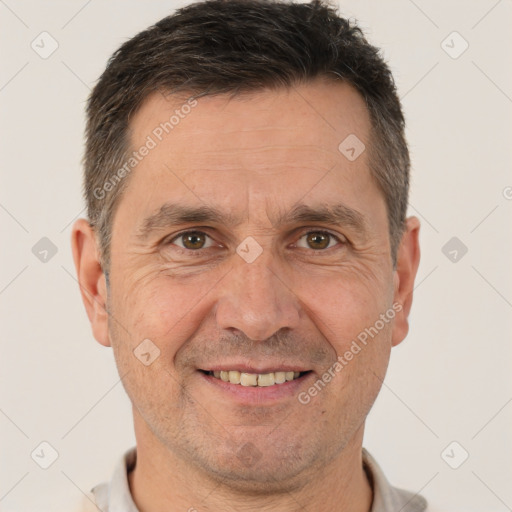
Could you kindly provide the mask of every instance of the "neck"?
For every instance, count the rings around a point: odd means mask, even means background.
[[[147,428],[141,427],[139,422],[139,429],[136,428],[137,448],[137,459],[135,469],[127,476],[133,500],[140,512],[156,512],[162,510],[170,512],[187,511],[194,512],[208,512],[228,511],[247,512],[271,510],[277,512],[295,512],[303,509],[343,512],[369,512],[372,504],[372,489],[363,468],[362,453],[363,424],[340,454],[321,469],[316,468],[308,475],[303,475],[304,484],[288,487],[281,492],[267,493],[248,493],[232,488],[226,480],[220,481],[196,468],[161,445]]]

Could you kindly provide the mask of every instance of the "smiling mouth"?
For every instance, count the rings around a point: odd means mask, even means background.
[[[211,371],[199,370],[204,374],[232,384],[248,387],[265,387],[284,384],[284,383],[296,380],[312,372],[310,371],[299,372],[287,371],[279,371],[261,374],[241,372],[236,370],[224,371]]]

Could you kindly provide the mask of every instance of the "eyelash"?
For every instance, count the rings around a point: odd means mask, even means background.
[[[341,246],[345,245],[349,242],[345,239],[340,238],[340,236],[334,234],[328,231],[319,229],[321,230],[311,230],[304,232],[300,235],[299,240],[305,236],[312,233],[326,235],[330,237],[335,239]],[[197,230],[188,230],[177,234],[167,241],[164,245],[173,245],[173,242],[182,237],[188,234],[200,234],[205,235],[212,240],[212,237],[207,233],[203,231]],[[177,246],[178,249],[184,252],[195,253],[199,254],[203,251],[210,249],[210,247],[197,249],[197,250],[190,249],[183,247]],[[310,250],[317,253],[325,252],[334,247],[328,247],[328,248],[316,250],[312,249]]]

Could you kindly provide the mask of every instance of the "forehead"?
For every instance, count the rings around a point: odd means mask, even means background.
[[[344,197],[347,206],[367,200],[368,189],[375,187],[368,168],[368,156],[366,150],[355,160],[350,160],[340,152],[339,145],[349,137],[355,137],[365,145],[369,144],[370,121],[365,101],[349,84],[318,80],[307,84],[275,90],[262,90],[232,97],[227,95],[205,96],[192,103],[186,97],[155,93],[148,97],[131,121],[131,150],[137,152],[150,141],[151,149],[136,165],[121,203],[132,217],[156,211],[164,204],[184,198],[190,204],[214,206],[232,214],[235,209],[250,219],[252,207],[257,215],[258,204],[268,217],[269,209],[282,214],[297,203],[336,204]]]
[[[344,140],[349,134],[355,134],[361,139],[368,139],[370,124],[368,111],[361,95],[347,83],[319,79],[306,84],[274,90],[264,89],[231,96],[226,94],[205,96],[197,100],[197,106],[192,106],[186,95],[168,95],[158,92],[147,97],[130,123],[132,148],[137,148],[144,143],[149,135],[160,145],[180,144],[182,154],[189,148],[195,154],[197,150],[218,149],[232,150],[259,149],[264,143],[283,143],[300,153],[304,142],[332,151],[337,156],[337,145],[333,148],[331,143]],[[184,147],[185,142],[189,144],[188,148]]]

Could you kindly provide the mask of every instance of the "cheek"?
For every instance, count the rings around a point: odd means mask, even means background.
[[[206,317],[211,315],[219,298],[217,286],[229,271],[228,266],[222,266],[200,273],[178,276],[170,270],[155,264],[121,282],[115,297],[114,310],[116,315],[133,335],[134,341],[138,343],[147,338],[155,342],[162,351],[166,351],[171,360],[182,344],[193,336]],[[359,262],[355,264],[346,264],[333,268],[295,269],[287,269],[284,273],[299,304],[304,310],[305,323],[312,323],[339,354],[345,352],[345,347],[365,329],[373,325],[390,306],[393,294],[392,282],[388,286],[383,271],[373,265]],[[129,276],[129,272],[125,272],[123,276]]]
[[[325,276],[303,277],[301,286],[296,289],[297,295],[305,306],[311,319],[337,352],[343,352],[350,343],[367,330],[371,328],[378,322],[377,328],[382,337],[390,337],[390,329],[394,315],[392,307],[393,289],[392,278],[387,282],[374,273],[351,270]],[[385,324],[380,321],[381,315],[389,312]]]
[[[307,302],[310,318],[335,353],[333,361],[325,368],[316,389],[307,390],[308,395],[319,409],[326,403],[339,404],[331,410],[331,420],[344,425],[352,419],[343,415],[349,410],[355,419],[368,412],[381,387],[389,361],[392,329],[395,312],[392,306],[393,290],[391,278],[389,283],[368,272],[363,279],[359,272],[346,272],[333,278],[316,281],[319,285],[314,293],[309,293]],[[313,398],[319,389],[324,389],[325,383],[325,392],[318,393],[319,399]]]
[[[301,397],[301,403],[310,403],[318,411],[327,411],[325,419],[336,425],[343,425],[348,429],[354,429],[359,425],[359,421],[367,415],[377,396],[385,376],[390,356],[393,319],[391,313],[381,321],[381,314],[395,310],[383,307],[380,300],[362,300],[354,300],[353,295],[339,296],[339,300],[322,307],[311,317],[335,352],[334,359],[320,373],[317,380]]]
[[[161,351],[172,357],[182,344],[194,334],[201,320],[211,307],[210,294],[214,285],[219,279],[212,275],[206,275],[176,279],[160,269],[156,269],[145,273],[143,277],[131,282],[127,287],[125,293],[119,294],[118,303],[118,310],[122,311],[122,315],[134,336],[141,340],[148,338],[158,345]]]

